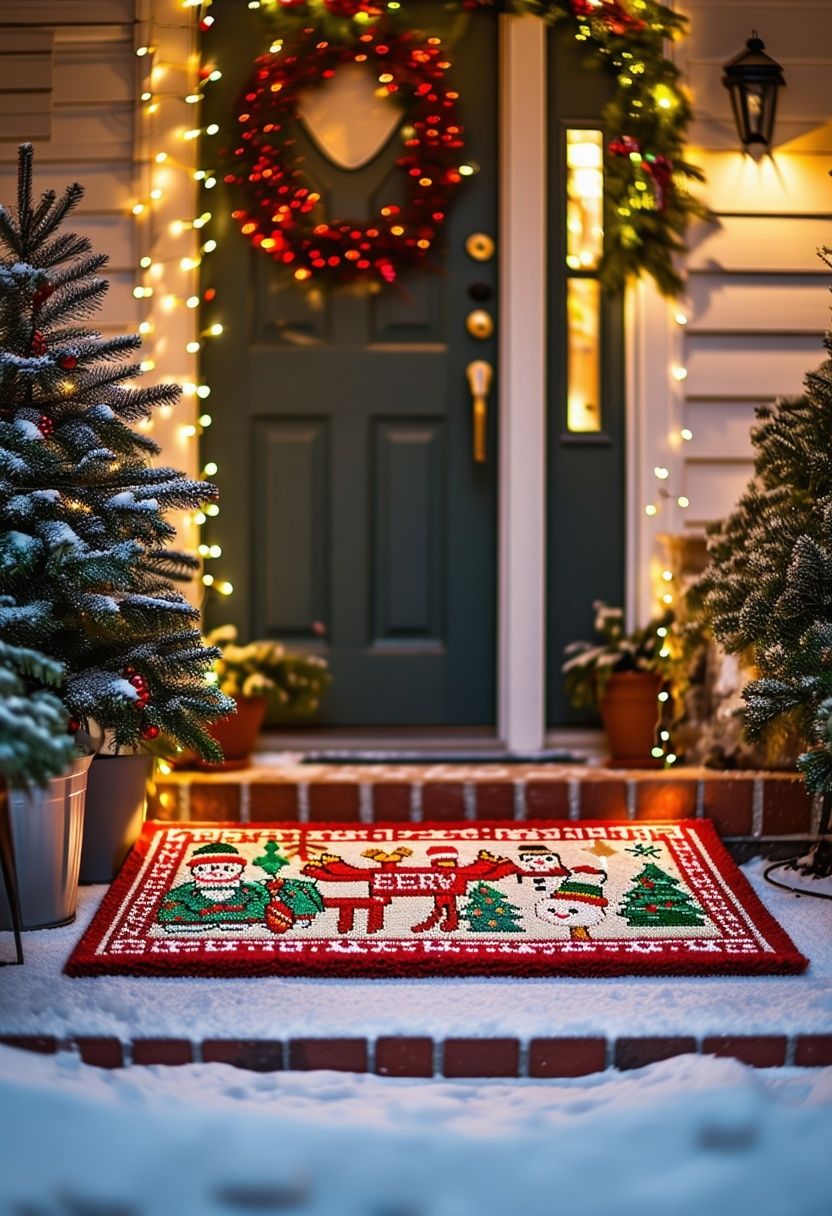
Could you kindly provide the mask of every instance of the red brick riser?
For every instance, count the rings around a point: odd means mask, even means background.
[[[724,838],[752,843],[788,837],[807,838],[817,829],[817,809],[794,774],[722,773],[699,769],[679,769],[672,774],[627,771],[516,767],[510,777],[485,775],[483,770],[464,767],[342,768],[295,767],[284,769],[263,766],[225,774],[176,773],[159,779],[151,789],[147,816],[164,821],[219,822],[235,821],[366,822],[568,819],[629,819],[641,821],[709,817]]]
[[[206,1040],[195,1044],[185,1039],[143,1038],[125,1044],[116,1038],[81,1036],[62,1041],[50,1036],[0,1036],[0,1043],[41,1054],[72,1051],[87,1064],[104,1068],[119,1068],[129,1065],[176,1065],[218,1062],[257,1072],[322,1069],[393,1077],[482,1078],[497,1077],[554,1079],[589,1075],[613,1068],[621,1070],[636,1069],[674,1056],[693,1053],[734,1058],[752,1067],[832,1067],[832,1035],[793,1035],[709,1036],[699,1040],[691,1036],[602,1038],[558,1037],[536,1038],[524,1043],[515,1038],[448,1038],[437,1042],[428,1037],[337,1038],[277,1040]]]

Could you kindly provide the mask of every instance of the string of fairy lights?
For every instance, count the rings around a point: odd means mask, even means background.
[[[687,495],[673,493],[671,486],[672,477],[671,470],[666,464],[657,464],[652,470],[656,488],[651,499],[643,506],[645,516],[653,520],[669,510],[671,527],[674,521],[675,510],[687,512],[691,504]],[[664,687],[658,694],[659,708],[659,726],[656,745],[652,751],[653,757],[671,767],[678,759],[672,748],[671,733],[667,719],[671,693]],[[678,573],[668,565],[658,564],[653,591],[655,599],[662,612],[675,612],[678,598]],[[689,320],[687,308],[674,300],[670,305],[678,346],[682,347],[684,330]],[[672,659],[674,641],[671,628],[663,624],[656,627],[659,646],[659,656],[663,661]],[[668,447],[674,452],[692,441],[694,436],[690,428],[683,425],[672,429],[668,437]],[[671,361],[669,371],[670,378],[681,401],[680,388],[688,378],[688,370],[683,362]]]
[[[158,318],[184,311],[190,320],[188,337],[181,347],[192,368],[206,343],[221,340],[225,328],[219,319],[200,326],[202,310],[216,301],[215,288],[200,289],[199,278],[203,261],[217,250],[217,239],[210,234],[213,215],[209,198],[218,181],[212,168],[197,163],[197,157],[209,162],[221,129],[217,123],[202,124],[199,115],[207,88],[223,77],[219,67],[202,59],[199,36],[213,27],[212,0],[168,0],[163,20],[155,16],[165,0],[151,0],[152,18],[137,27],[143,39],[134,49],[139,65],[138,114],[145,127],[139,141],[144,147],[145,189],[130,207],[139,229],[140,254],[133,297],[147,306],[138,328],[153,352],[140,363],[143,372],[153,372],[157,365],[153,350]],[[203,564],[201,578],[204,591],[230,597],[234,589],[214,564],[222,558],[221,546],[204,542],[198,532],[220,509],[217,504],[210,504],[183,520]],[[177,378],[185,398],[193,401],[192,421],[179,425],[178,436],[181,443],[196,443],[213,421],[206,404],[211,392],[210,385],[190,375]],[[654,465],[655,490],[642,512],[650,519],[690,507],[688,496],[671,492],[671,469],[665,463]],[[187,252],[158,254],[153,250],[158,241],[157,217],[164,210],[171,174],[178,177],[177,195],[190,199],[182,214],[165,221],[165,237],[187,247]],[[656,598],[661,610],[672,610],[677,599],[677,573],[665,565],[657,581]],[[669,731],[662,725],[653,756],[670,766],[676,762]],[[694,439],[690,428],[675,426],[667,440],[672,451]],[[677,335],[688,323],[687,310],[676,301],[669,304]],[[181,111],[184,105],[194,121],[158,122],[166,107]],[[689,374],[683,363],[672,361],[668,372],[673,385],[681,386]],[[658,626],[661,659],[669,658],[671,641],[667,626]],[[182,44],[173,40],[179,55],[169,56],[172,31],[188,36],[188,54],[181,55]],[[164,280],[171,268],[179,271],[184,285],[177,290],[167,290]],[[246,0],[249,10],[274,8],[277,0]],[[207,461],[200,470],[204,477],[215,477],[219,470],[215,461]],[[180,89],[167,87],[167,79],[177,72],[182,78]],[[664,689],[659,694],[663,714],[671,694]],[[172,407],[166,406],[157,411],[161,419],[170,418]],[[393,0],[386,7],[399,10],[403,5]],[[150,418],[142,424],[147,431],[154,427]]]
[[[207,230],[213,217],[209,206],[202,210],[198,197],[216,186],[217,179],[209,169],[196,167],[196,154],[211,150],[209,141],[220,133],[217,123],[202,125],[198,116],[205,89],[221,78],[220,70],[201,61],[198,33],[211,27],[210,0],[171,0],[170,12],[157,19],[158,1],[152,4],[152,18],[137,27],[143,40],[134,49],[139,65],[138,77],[141,160],[144,173],[143,192],[129,208],[137,222],[140,254],[133,297],[147,306],[138,328],[151,352],[140,364],[143,373],[157,370],[157,346],[164,346],[167,363],[186,400],[193,401],[192,420],[178,426],[177,438],[181,446],[196,443],[213,421],[206,404],[212,390],[208,384],[192,376],[175,374],[183,353],[192,369],[205,344],[223,336],[223,324],[215,320],[202,327],[199,322],[202,308],[217,295],[211,287],[200,292],[199,274],[203,259],[216,251],[217,243]],[[202,561],[201,579],[204,590],[228,597],[234,591],[232,584],[209,567],[223,556],[220,545],[204,543],[198,531],[221,510],[215,502],[179,521]],[[159,223],[173,196],[188,200],[187,212]],[[186,331],[178,359],[170,349],[177,329]],[[200,470],[202,477],[213,478],[219,471],[216,461],[207,461]],[[189,319],[183,326],[172,325],[175,315],[183,311]],[[160,420],[171,418],[171,405],[157,411]],[[155,422],[149,418],[141,424],[144,430],[152,430]],[[177,286],[171,290],[167,280],[178,278]],[[183,109],[189,121],[178,121]],[[164,316],[165,326],[156,324]],[[178,242],[185,252],[175,250]]]

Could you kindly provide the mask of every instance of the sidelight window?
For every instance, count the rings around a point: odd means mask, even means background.
[[[586,128],[566,128],[566,232],[565,236],[567,356],[567,430],[573,433],[596,433],[602,431],[600,334],[601,324],[601,290],[598,276],[603,250],[603,138],[601,130]]]

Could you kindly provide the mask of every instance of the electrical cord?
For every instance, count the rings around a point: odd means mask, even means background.
[[[799,889],[789,886],[770,877],[773,871],[787,867],[793,864],[791,861],[780,861],[770,865],[764,870],[763,877],[769,884],[795,895],[828,900],[832,900],[832,893],[815,892],[808,889]]]

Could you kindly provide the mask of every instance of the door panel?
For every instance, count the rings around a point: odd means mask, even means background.
[[[547,605],[548,665],[547,721],[550,727],[593,722],[594,716],[572,710],[565,695],[561,670],[564,647],[573,640],[593,637],[593,601],[601,598],[614,605],[623,604],[625,576],[625,435],[622,300],[620,294],[601,293],[599,316],[600,399],[589,412],[590,422],[569,416],[569,309],[597,298],[587,287],[597,281],[590,273],[568,267],[566,187],[567,129],[600,129],[600,115],[613,90],[612,78],[598,65],[587,64],[587,53],[580,51],[570,30],[550,30],[548,47],[550,160],[549,341],[549,415],[548,586]],[[572,347],[572,360],[580,358],[580,340]],[[576,284],[579,290],[569,293],[568,283]],[[593,420],[600,405],[600,424]],[[584,425],[599,427],[582,431]]]
[[[253,553],[270,553],[270,562],[254,563],[257,601],[261,604],[265,631],[270,635],[307,641],[314,636],[314,623],[324,618],[327,608],[327,572],[324,560],[328,547],[329,460],[328,427],[325,420],[305,419],[255,422],[252,458],[255,495]],[[292,569],[292,578],[284,577],[287,570]]]
[[[377,420],[375,424],[375,454],[373,515],[375,526],[372,580],[376,593],[374,645],[410,639],[441,646],[444,635],[443,607],[446,597],[442,526],[445,515],[444,500],[445,437],[443,424]]]
[[[221,183],[211,194],[217,251],[203,260],[203,287],[215,287],[224,334],[204,350],[204,377],[212,388],[213,424],[203,438],[204,456],[219,465],[221,514],[209,522],[206,541],[223,547],[223,572],[236,587],[233,597],[208,603],[211,623],[232,619],[244,637],[271,636],[315,648],[330,660],[334,678],[321,720],[344,725],[488,725],[495,715],[496,398],[490,404],[487,463],[472,461],[471,402],[464,369],[476,357],[495,363],[496,335],[482,342],[468,335],[464,319],[474,306],[497,310],[496,261],[476,263],[464,251],[470,232],[497,232],[497,18],[486,12],[474,14],[463,39],[449,55],[466,135],[465,159],[480,168],[459,193],[450,212],[436,270],[406,274],[394,287],[374,296],[354,291],[305,293],[240,236],[228,213],[238,203]],[[401,172],[394,167],[400,140],[395,134],[367,164],[350,171],[337,166],[297,123],[307,174],[326,202],[328,214],[368,218],[380,205],[401,200]],[[227,33],[209,52],[224,76],[209,92],[205,120],[229,130],[236,95],[268,40],[255,14],[242,15],[236,0],[215,0],[216,28]],[[451,17],[436,4],[408,5],[413,22],[450,23]],[[467,291],[474,282],[484,283],[491,299],[475,305]]]

